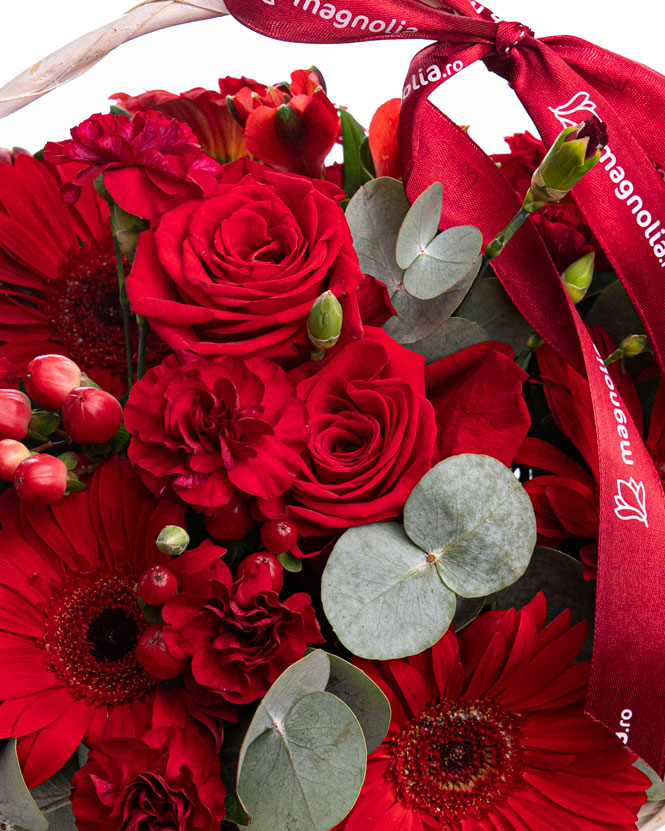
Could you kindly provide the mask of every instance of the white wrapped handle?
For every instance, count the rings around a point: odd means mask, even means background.
[[[145,0],[118,19],[81,37],[39,61],[0,89],[0,119],[18,110],[27,104],[84,73],[111,51],[125,42],[154,31],[179,24],[222,16],[228,13],[222,0]]]

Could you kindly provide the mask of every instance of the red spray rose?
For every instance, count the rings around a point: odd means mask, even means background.
[[[124,115],[96,114],[71,130],[72,139],[61,142],[47,142],[45,158],[56,165],[73,160],[85,166],[61,188],[63,199],[70,204],[78,200],[81,188],[93,182],[100,174],[104,174],[104,184],[115,202],[128,213],[150,219],[174,207],[187,198],[201,194],[208,195],[214,191],[218,164],[203,152],[191,129],[182,123],[155,112],[144,112],[130,118]]]
[[[343,338],[356,338],[362,335],[356,292],[363,280],[347,224],[338,202],[343,193],[331,184],[275,171],[245,158],[221,168],[216,196],[189,201],[163,216],[156,230],[142,233],[127,287],[133,310],[147,317],[152,327],[173,349],[186,348],[205,356],[226,354],[283,358],[309,354],[305,324],[313,301],[328,288],[340,299],[344,314]]]
[[[124,411],[125,424],[132,436],[128,451],[130,459],[137,465],[146,484],[158,495],[171,491],[198,510],[209,513],[228,503],[238,491],[262,498],[272,498],[284,493],[297,473],[300,454],[308,439],[305,408],[296,396],[295,385],[278,366],[262,358],[243,361],[225,355],[211,361],[186,353],[170,356],[146,374],[132,389]]]
[[[307,407],[311,437],[301,471],[288,494],[289,514],[302,534],[314,534],[382,520],[399,515],[412,488],[430,467],[435,449],[436,427],[432,405],[425,398],[424,359],[398,344],[382,330],[368,327],[366,337],[339,350],[313,376],[299,382],[298,393]]]
[[[177,831],[217,831],[224,816],[225,789],[221,777],[220,762],[212,748],[195,733],[179,728],[155,728],[138,738],[111,738],[91,751],[85,764],[73,777],[72,808],[79,831],[117,831],[121,828],[130,831],[158,831],[167,828]]]
[[[307,646],[323,641],[308,594],[300,592],[280,602],[274,583],[274,569],[270,563],[258,557],[251,567],[244,570],[235,583],[229,571],[218,570],[216,577],[196,592],[183,592],[168,601],[163,608],[164,636],[170,652],[178,660],[192,659],[185,676],[186,687],[195,689],[197,685],[233,704],[246,704],[260,698],[287,667],[303,656]]]
[[[434,406],[438,428],[437,445],[442,458],[461,453],[480,453],[494,456],[506,465],[510,465],[530,425],[530,418],[522,391],[522,385],[528,376],[513,360],[513,350],[509,345],[498,342],[484,342],[461,350],[426,367],[425,372],[428,398]]]

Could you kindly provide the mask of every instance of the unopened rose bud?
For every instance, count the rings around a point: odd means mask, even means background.
[[[594,116],[579,124],[566,128],[561,132],[533,175],[530,188],[525,198],[523,206],[529,213],[548,203],[560,201],[568,192],[599,160],[608,138],[605,124]]]
[[[561,276],[564,284],[570,297],[574,304],[579,303],[585,296],[593,278],[595,257],[595,252],[591,251],[573,263],[565,269]]]
[[[148,222],[124,211],[115,203],[112,209],[113,224],[114,234],[123,255],[131,262],[133,261],[139,237],[142,231],[146,230],[148,226]]]
[[[625,358],[632,358],[642,353],[646,347],[647,343],[647,336],[643,335],[635,335],[633,334],[625,337],[620,343],[614,352],[607,357],[604,362],[606,366],[619,360]]]
[[[163,528],[159,534],[156,541],[156,545],[160,552],[173,556],[178,556],[186,550],[190,541],[190,537],[183,527],[173,525],[168,525]]]
[[[307,328],[310,341],[316,350],[324,351],[333,347],[339,339],[342,330],[343,318],[343,311],[341,305],[333,293],[329,290],[320,295],[313,304],[308,317]]]

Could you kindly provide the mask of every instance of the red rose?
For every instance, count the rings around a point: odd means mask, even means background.
[[[87,762],[73,777],[72,808],[79,831],[117,831],[121,828],[133,831],[158,831],[167,828],[177,831],[217,831],[224,816],[225,788],[222,781],[219,759],[208,744],[196,734],[181,728],[155,728],[139,738],[111,738],[90,752]]]
[[[425,370],[428,397],[434,407],[438,429],[437,445],[442,458],[461,453],[480,453],[493,456],[506,465],[510,465],[527,432],[531,422],[521,387],[528,376],[513,360],[514,354],[511,346],[498,342],[485,342],[471,346],[427,366]]]
[[[124,411],[125,424],[132,436],[128,451],[130,459],[137,465],[146,484],[159,495],[170,490],[198,510],[208,513],[229,502],[237,491],[264,499],[281,495],[291,484],[299,464],[299,457],[308,437],[305,408],[296,398],[295,385],[279,367],[264,359],[241,360],[225,356],[209,361],[185,352],[168,357],[133,386]]]
[[[328,288],[339,298],[344,310],[344,336],[354,339],[362,335],[356,292],[363,279],[345,218],[337,202],[342,192],[330,184],[275,171],[244,158],[222,168],[216,194],[210,198],[191,200],[163,216],[156,230],[142,233],[127,286],[133,310],[146,316],[157,333],[174,349],[187,348],[202,355],[228,354],[282,358],[296,357],[298,346],[308,354],[306,322],[313,301]]]
[[[424,359],[401,346],[380,329],[368,328],[365,338],[338,351],[311,377],[299,382],[298,393],[307,407],[311,437],[301,472],[288,495],[290,517],[295,520],[301,534],[314,534],[382,520],[399,515],[413,487],[430,467],[435,449],[436,427],[432,405],[425,398]]]
[[[100,174],[104,174],[104,184],[114,201],[123,209],[131,214],[150,219],[174,207],[186,198],[212,192],[215,187],[215,175],[220,166],[202,151],[191,129],[182,123],[155,112],[145,112],[131,118],[122,115],[96,114],[71,130],[72,139],[61,142],[47,142],[45,158],[56,165],[71,161],[85,165],[72,180],[62,185],[61,192],[64,200],[71,204],[78,200],[81,188],[93,182]]]
[[[234,583],[229,570],[207,582],[205,592],[183,592],[168,600],[163,609],[164,637],[170,652],[178,660],[192,659],[184,677],[188,687],[200,686],[229,702],[245,704],[259,699],[287,666],[303,657],[307,646],[323,641],[308,594],[298,593],[281,602],[274,587],[271,563],[258,561]]]

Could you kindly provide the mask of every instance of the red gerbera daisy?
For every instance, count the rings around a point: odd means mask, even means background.
[[[428,831],[634,831],[637,810],[645,800],[646,776],[632,766],[635,757],[618,738],[583,713],[588,668],[586,662],[571,664],[585,640],[585,625],[572,626],[568,611],[546,626],[546,603],[542,593],[524,609],[483,613],[457,637],[452,629],[430,650],[404,660],[384,662],[357,661],[359,665],[383,690],[391,702],[392,718],[387,738],[369,758],[365,783],[351,813],[339,827],[349,831]]]
[[[140,573],[152,565],[165,563],[185,587],[192,582],[192,572],[206,572],[224,550],[213,546],[196,548],[174,560],[159,552],[154,542],[163,525],[182,524],[185,506],[165,499],[157,500],[145,489],[129,463],[114,458],[98,468],[85,492],[69,496],[50,506],[37,506],[18,501],[11,490],[0,499],[0,669],[1,678],[0,737],[18,736],[18,751],[26,780],[31,787],[54,773],[65,763],[82,740],[92,746],[109,737],[140,735],[152,727],[182,724],[181,690],[170,691],[148,676],[136,659],[135,646],[146,625],[133,588]],[[189,715],[207,723],[210,715],[207,699],[188,701]],[[214,702],[214,717],[233,717],[233,711]]]
[[[68,355],[99,383],[121,394],[125,362],[122,319],[119,305],[115,259],[106,203],[97,196],[92,186],[81,189],[81,197],[75,206],[64,205],[59,190],[63,179],[74,175],[79,168],[77,164],[64,164],[57,169],[24,153],[15,159],[14,165],[0,164],[0,345],[0,355],[9,359],[21,373],[27,362],[38,354],[59,353]],[[149,361],[159,360],[166,348],[152,334]],[[137,334],[135,329],[132,336],[136,348]],[[112,375],[119,380],[111,388]]]

